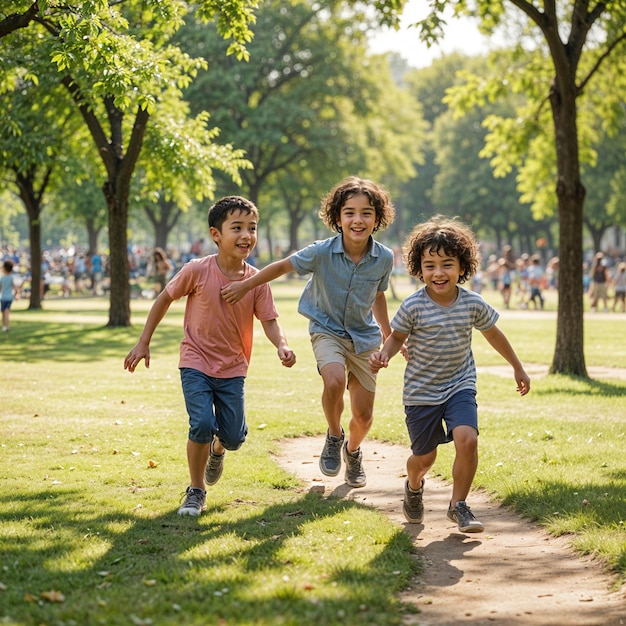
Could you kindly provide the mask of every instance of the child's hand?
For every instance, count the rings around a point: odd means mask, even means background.
[[[127,355],[124,361],[124,369],[127,369],[130,373],[134,372],[142,359],[145,359],[145,364],[146,368],[149,368],[150,362],[150,354],[149,347],[137,344]]]
[[[522,396],[526,395],[530,390],[530,379],[525,370],[522,369],[514,372],[517,385],[516,391]]]
[[[283,366],[291,368],[296,362],[296,356],[294,352],[287,347],[286,348],[278,350],[278,355],[281,361]]]
[[[230,283],[221,289],[221,295],[224,300],[230,304],[234,304],[241,300],[246,294],[250,290],[244,285],[244,281],[239,281]]]
[[[376,351],[371,354],[369,358],[369,365],[370,369],[373,373],[377,373],[381,368],[386,368],[389,362],[389,358],[380,351]]]

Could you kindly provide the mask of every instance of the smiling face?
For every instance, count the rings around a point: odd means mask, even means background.
[[[340,217],[337,223],[343,233],[344,241],[355,244],[363,243],[367,243],[371,234],[378,225],[375,208],[371,206],[369,198],[364,194],[359,193],[354,195],[347,199],[340,212]]]
[[[255,247],[257,240],[257,218],[256,214],[251,212],[247,213],[241,210],[235,210],[227,215],[222,224],[220,229],[212,226],[210,229],[211,236],[220,249],[220,253],[229,256],[243,260],[247,258]]]
[[[455,256],[451,256],[441,249],[437,251],[428,249],[424,251],[421,260],[421,278],[425,284],[429,296],[437,303],[444,306],[448,306],[456,300],[457,294],[457,283],[462,273],[459,258]]]

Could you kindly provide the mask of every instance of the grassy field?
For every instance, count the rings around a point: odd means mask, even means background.
[[[132,300],[133,328],[106,329],[108,302],[100,298],[46,299],[43,311],[25,311],[26,302],[14,303],[10,332],[0,337],[0,352],[4,375],[0,422],[0,623],[13,625],[158,624],[308,625],[313,623],[394,625],[412,608],[399,603],[398,593],[419,570],[409,537],[380,513],[356,503],[305,493],[294,477],[281,470],[270,457],[281,438],[323,433],[326,427],[320,404],[321,385],[310,348],[306,321],[295,312],[302,281],[276,282],[274,291],[282,322],[299,360],[292,370],[283,369],[259,325],[246,390],[250,435],[242,450],[228,455],[223,478],[208,494],[208,511],[198,519],[180,518],[175,512],[188,479],[185,452],[187,424],[177,367],[184,303],[175,303],[153,338],[151,367],[130,374],[122,369],[123,358],[137,340],[151,301]],[[480,463],[475,485],[557,534],[569,533],[577,550],[603,560],[607,568],[626,580],[626,382],[618,377],[586,380],[555,376],[534,378],[529,396],[518,398],[511,378],[483,372],[479,377]],[[504,312],[500,324],[526,365],[550,364],[557,326],[554,316],[531,312],[526,316]],[[398,357],[380,374],[372,438],[407,445],[401,398],[403,364]],[[587,366],[625,367],[624,315],[586,316],[585,347]],[[478,334],[473,342],[478,366],[497,365],[503,361]],[[452,448],[444,445],[433,472],[449,479]],[[409,293],[409,283],[398,286],[398,296]],[[498,294],[484,294],[497,308]],[[389,300],[391,315],[400,302]],[[555,310],[553,295],[546,308]]]

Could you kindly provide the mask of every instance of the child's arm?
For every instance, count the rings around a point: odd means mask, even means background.
[[[530,390],[530,379],[505,335],[497,326],[494,326],[486,331],[482,331],[483,335],[494,349],[513,367],[514,375],[517,385],[517,391],[523,396],[527,394]]]
[[[150,344],[151,338],[158,325],[166,313],[173,300],[164,289],[158,296],[151,309],[142,332],[139,340],[133,349],[129,352],[124,361],[124,369],[128,369],[131,373],[134,372],[141,359],[145,359],[145,366],[149,369],[150,361]]]
[[[384,342],[391,334],[391,329],[389,321],[388,311],[386,297],[384,292],[378,291],[372,309],[374,316],[381,328]]]
[[[222,298],[228,303],[233,304],[239,301],[253,288],[270,281],[290,272],[295,271],[289,257],[288,258],[271,263],[255,274],[247,279],[230,283],[223,288],[221,292]]]
[[[381,368],[387,367],[390,359],[401,350],[409,334],[399,332],[394,330],[387,338],[381,350],[372,353],[369,358],[369,364],[370,370],[374,373],[378,372]]]
[[[291,367],[295,364],[296,360],[295,354],[288,346],[286,337],[282,328],[276,319],[261,322],[265,333],[267,337],[278,350],[278,355],[284,367]]]

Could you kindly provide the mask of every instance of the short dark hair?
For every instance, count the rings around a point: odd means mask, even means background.
[[[5,270],[7,273],[11,273],[13,269],[14,265],[13,261],[12,261],[8,259],[4,261],[3,266]]]
[[[210,208],[208,212],[208,221],[209,227],[214,227],[221,231],[221,228],[224,222],[230,214],[236,211],[240,211],[247,215],[252,213],[258,218],[258,210],[255,204],[246,198],[239,196],[226,196],[214,203]]]

